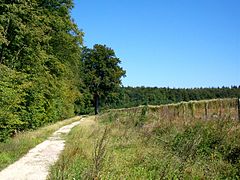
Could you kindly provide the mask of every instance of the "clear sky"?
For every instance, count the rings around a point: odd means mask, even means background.
[[[113,49],[122,62],[121,66],[127,71],[127,77],[122,80],[124,86],[181,87],[214,87],[223,86],[240,85],[240,0],[118,0],[74,0],[76,6],[72,11],[72,17],[85,34],[84,41],[85,46],[91,47],[95,44],[105,44]]]

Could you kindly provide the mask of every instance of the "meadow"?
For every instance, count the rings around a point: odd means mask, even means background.
[[[94,122],[89,125],[81,126],[74,128],[67,138],[66,147],[59,160],[51,169],[51,173],[48,179],[240,179],[240,126],[239,121],[228,116],[217,117],[215,113],[206,119],[189,117],[187,118],[174,118],[170,120],[159,115],[158,107],[141,106],[136,108],[117,110],[112,110],[97,116],[92,117]]]

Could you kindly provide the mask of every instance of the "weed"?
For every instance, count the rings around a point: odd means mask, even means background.
[[[135,122],[135,126],[140,127],[142,127],[147,119],[148,106],[146,105],[142,108],[140,116]]]
[[[92,175],[93,179],[98,179],[99,176],[103,166],[105,155],[106,157],[106,152],[107,138],[108,128],[106,127],[100,139],[98,139],[96,144],[95,144],[93,156],[93,164]]]

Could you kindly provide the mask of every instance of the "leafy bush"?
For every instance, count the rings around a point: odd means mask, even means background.
[[[14,134],[14,132],[23,129],[23,128],[26,124],[26,122],[21,121],[20,117],[19,116],[19,112],[24,108],[20,105],[24,100],[24,90],[26,87],[27,83],[23,80],[25,76],[24,74],[16,73],[17,72],[11,70],[4,66],[0,65],[0,108],[0,141],[4,140],[8,137]]]

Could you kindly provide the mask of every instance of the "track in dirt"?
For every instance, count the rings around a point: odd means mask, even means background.
[[[62,135],[66,135],[70,132],[72,128],[84,122],[88,118],[84,118],[79,121],[73,123],[69,125],[64,126],[55,132],[54,132],[52,136],[45,141],[38,145],[34,148],[29,151],[26,155],[5,169],[0,172],[0,180],[44,180],[46,179],[48,175],[49,167],[54,164],[57,160],[61,152],[64,148],[65,144],[65,140],[62,137]]]

